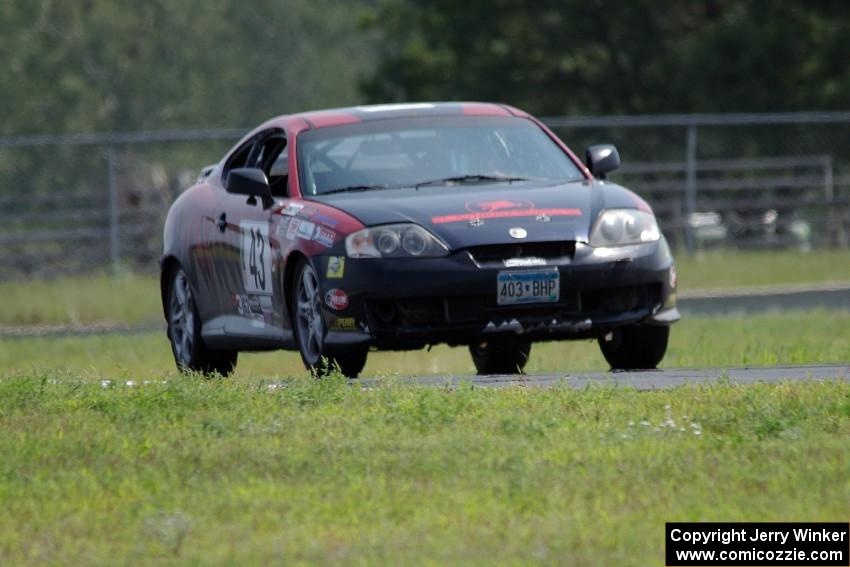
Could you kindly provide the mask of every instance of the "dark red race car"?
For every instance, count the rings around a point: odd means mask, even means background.
[[[440,343],[468,346],[479,373],[514,373],[522,370],[534,341],[596,338],[612,368],[653,368],[666,351],[670,325],[679,319],[676,303],[676,275],[671,253],[649,206],[631,191],[603,179],[620,164],[614,146],[591,146],[584,164],[549,130],[529,114],[502,104],[446,103],[366,106],[282,116],[262,124],[237,143],[218,164],[203,169],[196,185],[184,192],[172,206],[165,223],[161,286],[169,339],[179,369],[227,374],[235,366],[238,351],[298,349],[307,367],[322,372],[337,365],[348,377],[359,374],[371,349],[404,350]]]

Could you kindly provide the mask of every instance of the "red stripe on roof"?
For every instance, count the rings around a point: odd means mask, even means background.
[[[510,116],[510,113],[501,107],[492,104],[480,103],[464,103],[462,107],[464,115],[483,116]]]
[[[314,128],[319,128],[351,124],[362,122],[359,118],[352,114],[337,112],[320,112],[316,113],[310,113],[302,115]]]

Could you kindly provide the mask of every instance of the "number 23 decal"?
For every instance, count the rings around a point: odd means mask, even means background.
[[[242,236],[241,259],[243,278],[246,292],[260,294],[271,294],[271,252],[269,240],[269,228],[267,223],[245,221],[240,223],[240,229]]]

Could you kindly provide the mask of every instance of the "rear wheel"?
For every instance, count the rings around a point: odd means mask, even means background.
[[[662,360],[666,351],[669,337],[669,326],[652,326],[630,325],[613,331],[598,339],[601,350],[605,358],[614,370],[632,369],[636,370],[645,369],[654,369]]]
[[[168,317],[168,335],[177,367],[182,372],[200,372],[208,375],[216,373],[226,376],[234,370],[237,360],[238,351],[227,351],[211,350],[206,347],[201,336],[201,323],[191,290],[187,275],[179,266],[172,271],[167,295]]]
[[[530,341],[512,339],[491,339],[470,345],[469,349],[474,364],[479,375],[494,374],[518,374],[522,372],[529,358],[531,346]]]
[[[326,375],[337,369],[348,378],[356,378],[364,367],[368,354],[368,347],[353,347],[332,349],[324,342],[327,331],[322,314],[322,297],[318,277],[312,266],[302,259],[296,270],[292,300],[293,328],[301,357],[307,369],[319,376]]]

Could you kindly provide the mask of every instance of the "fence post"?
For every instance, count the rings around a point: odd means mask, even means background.
[[[687,127],[686,142],[686,172],[685,195],[685,213],[684,217],[685,229],[685,239],[686,247],[689,253],[693,253],[695,249],[695,244],[693,230],[690,224],[691,215],[696,211],[697,173],[697,128],[695,124],[689,124]]]
[[[120,268],[119,223],[118,198],[115,171],[115,154],[113,146],[107,146],[106,152],[108,183],[108,212],[109,234],[109,252],[111,269],[114,277],[118,276]]]
[[[846,236],[844,232],[842,218],[843,214],[836,210],[834,202],[835,197],[834,193],[833,160],[832,155],[826,155],[822,157],[822,162],[824,181],[824,193],[827,209],[827,239],[830,246],[835,247],[846,247]]]

